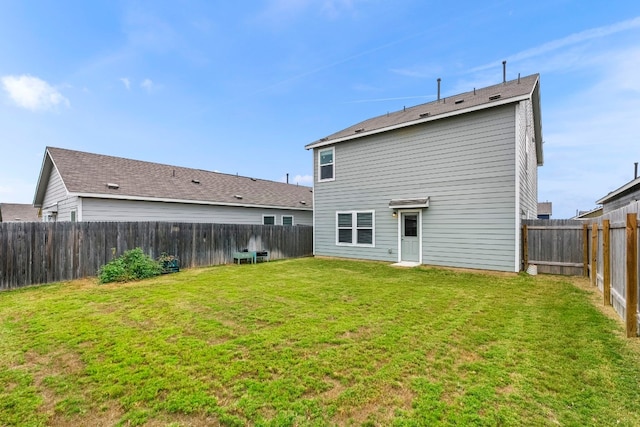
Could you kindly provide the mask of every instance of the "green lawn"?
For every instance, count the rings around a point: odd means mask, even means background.
[[[462,272],[428,268],[400,269],[381,263],[306,258],[255,265],[234,265],[190,270],[136,283],[98,285],[93,279],[0,293],[0,425],[297,425],[556,425],[571,426],[640,425],[640,355],[635,341],[621,338],[621,324],[594,307],[590,293],[559,277]]]

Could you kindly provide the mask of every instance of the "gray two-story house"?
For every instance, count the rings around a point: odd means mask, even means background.
[[[318,255],[397,262],[409,265],[425,264],[517,272],[521,267],[521,219],[537,217],[537,167],[543,164],[543,154],[539,78],[536,74],[375,117],[352,126],[307,145],[314,152],[314,253]]]

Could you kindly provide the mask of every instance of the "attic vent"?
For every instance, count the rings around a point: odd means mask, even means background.
[[[244,197],[241,195],[237,195],[237,194],[233,196],[237,199],[241,199]]]
[[[319,140],[323,142],[328,140],[328,138],[326,137],[324,137]]]
[[[119,185],[115,183],[108,183],[106,184],[107,188],[112,189],[118,189],[119,187]]]
[[[258,180],[255,178],[250,178],[250,180],[255,182],[256,181]]]
[[[429,112],[425,112],[423,114],[422,112],[419,116],[422,118],[427,117],[431,114]]]
[[[191,182],[195,184],[200,184],[200,181],[196,179],[192,179]]]
[[[495,100],[501,98],[501,94],[496,94],[489,96],[489,100]]]
[[[464,99],[458,99],[453,102],[456,104],[460,104],[464,102]]]
[[[354,132],[357,133],[363,132],[365,129],[363,128],[358,128],[357,130],[356,128]]]
[[[306,205],[306,201],[302,200],[304,201],[300,201],[300,202],[302,205]]]

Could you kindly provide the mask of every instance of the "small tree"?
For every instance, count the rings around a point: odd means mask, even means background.
[[[124,282],[142,279],[160,275],[162,271],[162,265],[145,254],[140,247],[124,252],[124,254],[101,267],[98,273],[98,277],[101,284],[115,282]]]

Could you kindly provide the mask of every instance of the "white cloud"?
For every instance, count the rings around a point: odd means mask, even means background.
[[[130,82],[129,78],[124,77],[119,79],[122,83],[123,83],[127,90],[130,90]]]
[[[45,81],[38,78],[27,75],[15,76],[2,76],[2,82],[5,90],[13,101],[20,107],[33,111],[48,110],[55,110],[60,106],[70,107],[69,100],[62,95],[57,89],[50,85]]]
[[[153,82],[152,80],[147,78],[148,79],[144,79],[142,83],[140,85],[141,87],[149,92],[150,92],[154,91],[157,87]]]

